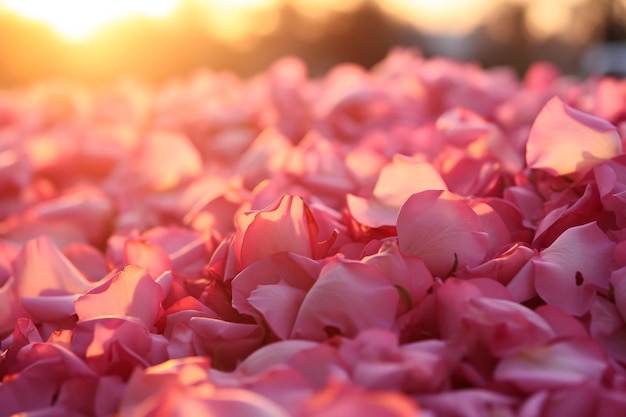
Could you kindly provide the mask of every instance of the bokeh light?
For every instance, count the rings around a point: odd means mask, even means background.
[[[31,0],[3,0],[0,4],[23,17],[39,21],[49,25],[57,32],[67,39],[76,41],[85,39],[106,25],[121,19],[127,19],[134,16],[143,16],[155,18],[161,18],[170,14],[179,0],[153,0],[149,1],[133,0],[114,0],[95,2],[88,2],[77,0],[57,0],[53,1]]]
[[[161,82],[174,76],[183,76],[201,67],[230,70],[244,76],[250,76],[261,71],[280,56],[295,55],[303,58],[313,73],[321,74],[338,62],[351,61],[367,67],[381,60],[392,47],[400,45],[419,48],[428,56],[441,55],[464,60],[475,60],[486,66],[509,65],[521,73],[535,60],[549,60],[566,72],[577,74],[584,52],[593,45],[626,37],[626,0],[228,0],[113,0],[95,3],[76,0],[0,0],[0,86],[14,85],[48,77],[65,77],[88,82],[107,82],[119,78],[137,78],[148,83]]]

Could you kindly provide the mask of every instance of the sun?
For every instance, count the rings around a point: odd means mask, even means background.
[[[41,22],[50,26],[62,36],[70,40],[81,40],[87,38],[103,26],[118,19],[136,15],[152,17],[160,17],[168,15],[176,6],[179,0],[116,0],[96,1],[72,0],[1,0],[0,5],[23,17]]]

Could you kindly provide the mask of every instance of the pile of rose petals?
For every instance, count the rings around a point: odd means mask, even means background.
[[[604,78],[577,80],[563,76],[548,63],[536,63],[520,81],[509,68],[483,69],[473,64],[422,58],[416,51],[396,50],[370,71],[350,64],[337,66],[321,79],[310,79],[303,63],[293,58],[280,60],[266,72],[246,81],[228,73],[205,71],[151,90],[129,82],[90,90],[59,80],[0,93],[0,417],[26,411],[35,416],[236,416],[240,417],[579,416],[617,416],[626,409],[626,106],[626,81]]]

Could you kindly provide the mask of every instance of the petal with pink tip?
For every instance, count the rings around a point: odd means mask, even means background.
[[[473,267],[479,264],[484,258],[487,252],[489,244],[489,239],[484,231],[479,217],[466,201],[461,199],[451,192],[431,190],[415,194],[409,198],[399,211],[397,229],[400,249],[405,253],[420,257],[434,276],[446,277],[452,273],[458,268]]]
[[[526,161],[529,168],[542,169],[554,175],[565,175],[584,171],[598,162],[621,154],[622,150],[621,139],[615,127],[607,121],[573,108],[562,102],[558,97],[553,97],[542,109],[531,128],[526,150]]]

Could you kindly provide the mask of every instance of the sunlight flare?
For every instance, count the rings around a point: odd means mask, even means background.
[[[89,37],[105,25],[115,21],[133,16],[143,16],[155,18],[163,17],[169,14],[178,5],[178,0],[154,0],[150,1],[130,0],[112,0],[104,2],[87,2],[76,0],[58,0],[53,2],[37,0],[3,0],[2,5],[20,16],[41,22],[50,26],[60,35],[70,40],[82,40]]]

